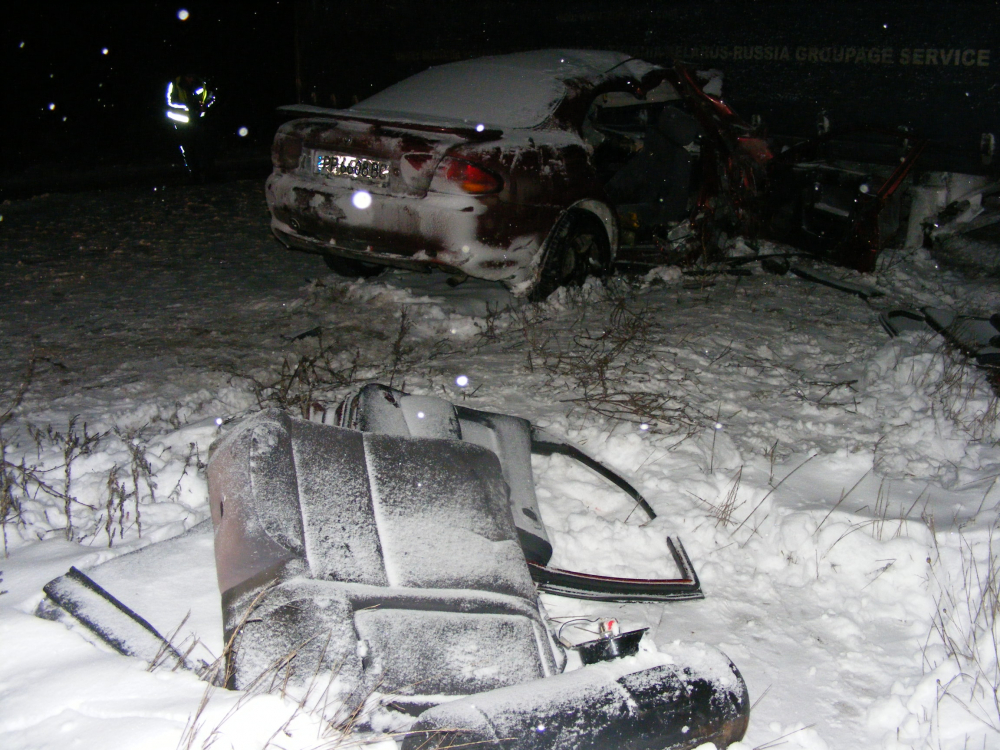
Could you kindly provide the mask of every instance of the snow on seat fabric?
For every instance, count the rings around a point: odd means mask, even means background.
[[[532,426],[528,420],[514,416],[459,407],[441,398],[411,395],[374,382],[364,386],[338,408],[337,421],[340,426],[371,432],[401,436],[450,438],[481,446],[495,453],[500,460],[503,477],[509,488],[509,499],[519,541],[529,562],[546,565],[552,555],[552,547],[541,519],[531,472]]]
[[[517,539],[498,458],[485,448],[455,440],[402,437],[310,423],[270,409],[245,420],[217,444],[209,461],[209,489],[226,638],[234,644],[227,657],[228,686],[243,690],[263,679],[304,683],[317,674],[337,676],[331,692],[350,703],[358,703],[373,691],[400,697],[401,702],[428,705],[438,696],[464,695],[519,683],[560,672],[563,658],[540,617],[538,600]]]

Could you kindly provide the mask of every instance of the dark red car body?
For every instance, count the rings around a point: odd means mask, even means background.
[[[737,235],[785,240],[864,272],[872,269],[885,232],[879,229],[879,212],[906,177],[920,149],[911,152],[893,173],[878,180],[811,159],[795,159],[799,149],[774,157],[760,132],[743,121],[684,65],[662,68],[614,51],[544,50],[457,62],[426,70],[350,108],[341,111],[296,104],[284,110],[309,116],[283,124],[273,141],[273,171],[266,188],[274,235],[288,247],[323,254],[333,269],[345,275],[370,275],[387,266],[445,272],[503,282],[514,292],[543,298],[557,286],[609,271],[616,262],[651,265],[723,259],[727,242]],[[830,190],[838,191],[840,205],[827,217]],[[845,184],[826,189],[831,174]]]
[[[273,146],[274,171],[266,184],[274,234],[287,246],[349,260],[408,268],[432,268],[503,282],[516,291],[526,291],[537,282],[549,237],[561,217],[571,210],[589,213],[604,228],[612,262],[618,246],[619,222],[592,161],[593,150],[580,134],[586,114],[597,96],[617,92],[640,99],[663,80],[666,70],[615,52],[549,50],[474,60],[443,66],[414,77],[348,110],[328,110],[305,106],[285,108],[312,116],[282,125]],[[450,107],[427,102],[424,112],[391,110],[393,90],[437,70],[444,81],[453,72],[457,81],[478,75],[476,87],[498,87],[497,98],[517,92],[518,87],[540,94],[530,105],[541,111],[519,110],[517,100],[493,106],[494,122],[486,111],[480,121],[471,105],[465,117],[437,113]],[[369,175],[325,174],[317,169],[318,160],[329,154],[370,161],[372,170],[389,169],[380,182]],[[515,78],[513,86],[497,80],[504,75]],[[368,198],[353,198],[362,191]]]

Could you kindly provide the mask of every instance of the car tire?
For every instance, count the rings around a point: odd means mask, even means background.
[[[610,245],[603,223],[593,214],[583,211],[569,211],[561,218],[552,232],[537,282],[528,294],[528,299],[535,302],[542,301],[561,286],[581,286],[589,275],[601,276],[606,275],[610,267]]]
[[[369,278],[377,276],[383,273],[387,267],[379,264],[371,264],[351,259],[338,256],[328,253],[324,253],[323,256],[328,267],[337,275],[348,278]]]

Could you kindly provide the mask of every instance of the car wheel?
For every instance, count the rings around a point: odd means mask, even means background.
[[[369,278],[379,275],[385,271],[387,267],[379,264],[371,264],[338,256],[328,253],[324,253],[323,257],[328,267],[337,275],[349,278]]]
[[[555,228],[543,261],[539,279],[528,295],[529,300],[538,302],[545,299],[560,286],[581,286],[589,275],[604,276],[610,267],[610,246],[603,223],[595,215],[582,211],[572,211],[563,216]]]

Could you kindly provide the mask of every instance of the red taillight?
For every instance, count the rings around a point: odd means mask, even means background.
[[[756,161],[763,165],[774,157],[764,139],[747,136],[743,136],[738,138],[739,145]]]
[[[282,170],[289,171],[296,169],[299,165],[302,151],[302,141],[298,138],[278,133],[272,145],[272,163],[274,167]]]
[[[501,178],[486,170],[472,163],[457,159],[446,157],[439,165],[430,186],[431,191],[452,193],[461,192],[478,195],[500,192],[503,186],[503,182]]]

